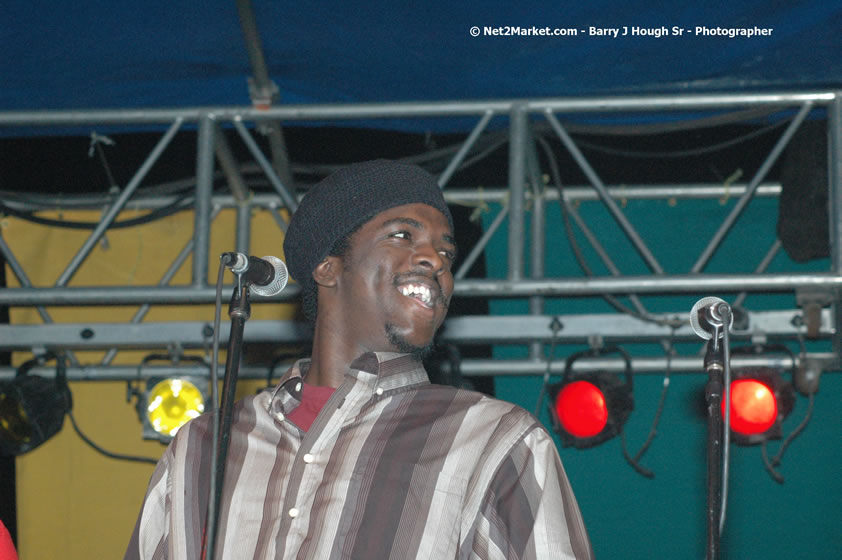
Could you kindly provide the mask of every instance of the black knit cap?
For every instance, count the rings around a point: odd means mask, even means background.
[[[313,285],[312,272],[339,240],[383,211],[405,204],[422,203],[436,208],[445,215],[452,230],[453,226],[452,217],[436,180],[432,175],[415,165],[386,160],[376,160],[351,165],[332,174],[318,183],[305,195],[290,222],[283,244],[285,258],[291,276],[305,289]]]

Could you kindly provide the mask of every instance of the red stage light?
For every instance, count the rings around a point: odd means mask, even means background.
[[[595,384],[584,381],[576,381],[564,386],[559,392],[555,402],[556,413],[563,428],[576,437],[591,437],[601,432],[608,420],[608,407],[605,403],[605,397]]]
[[[564,429],[575,437],[585,438],[597,435],[604,429],[608,419],[608,411],[604,394],[597,386],[587,381],[577,381],[564,386],[558,393],[555,403],[555,408],[559,421]]]
[[[567,358],[561,382],[547,387],[551,400],[549,407],[554,431],[559,433],[563,447],[574,446],[580,449],[592,447],[612,438],[620,433],[633,408],[631,358],[619,347],[608,347],[599,349],[591,349],[572,354]],[[584,357],[599,357],[607,354],[619,354],[625,362],[625,369],[622,377],[605,371],[583,372],[573,372],[572,367],[575,361]]]
[[[754,445],[763,443],[771,439],[780,439],[782,435],[782,422],[792,411],[795,401],[792,385],[783,379],[781,370],[762,366],[741,368],[733,370],[730,392],[730,425],[732,440],[739,445]],[[724,421],[725,411],[725,395],[723,395],[720,411]],[[748,352],[737,348],[732,354]],[[748,350],[755,354],[754,347],[750,347]]]
[[[774,425],[778,417],[778,408],[776,396],[769,386],[755,379],[746,379],[734,380],[731,385],[731,429],[737,433],[749,436],[764,433]],[[722,399],[722,415],[725,416],[725,399]]]

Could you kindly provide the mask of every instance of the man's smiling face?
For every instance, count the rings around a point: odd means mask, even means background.
[[[342,270],[337,283],[338,305],[342,306],[342,315],[347,318],[344,339],[354,342],[360,351],[394,351],[420,354],[431,347],[434,334],[445,318],[453,288],[452,266],[456,250],[448,220],[439,210],[425,204],[407,204],[386,210],[375,216],[351,236],[349,253],[342,260]]]

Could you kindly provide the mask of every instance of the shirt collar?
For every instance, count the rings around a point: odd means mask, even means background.
[[[429,383],[429,379],[421,361],[409,354],[386,352],[368,352],[361,355],[350,364],[346,373],[346,383],[351,378],[370,385],[373,390],[380,388],[385,392]],[[272,394],[272,401],[281,400],[286,408],[290,398],[300,402],[301,393],[300,384],[305,377],[310,365],[310,359],[306,358],[296,361],[282,377]]]

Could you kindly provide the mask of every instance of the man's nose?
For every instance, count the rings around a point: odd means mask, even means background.
[[[432,243],[421,243],[416,247],[416,251],[413,260],[414,264],[427,268],[437,273],[444,269],[444,259],[435,248]]]

